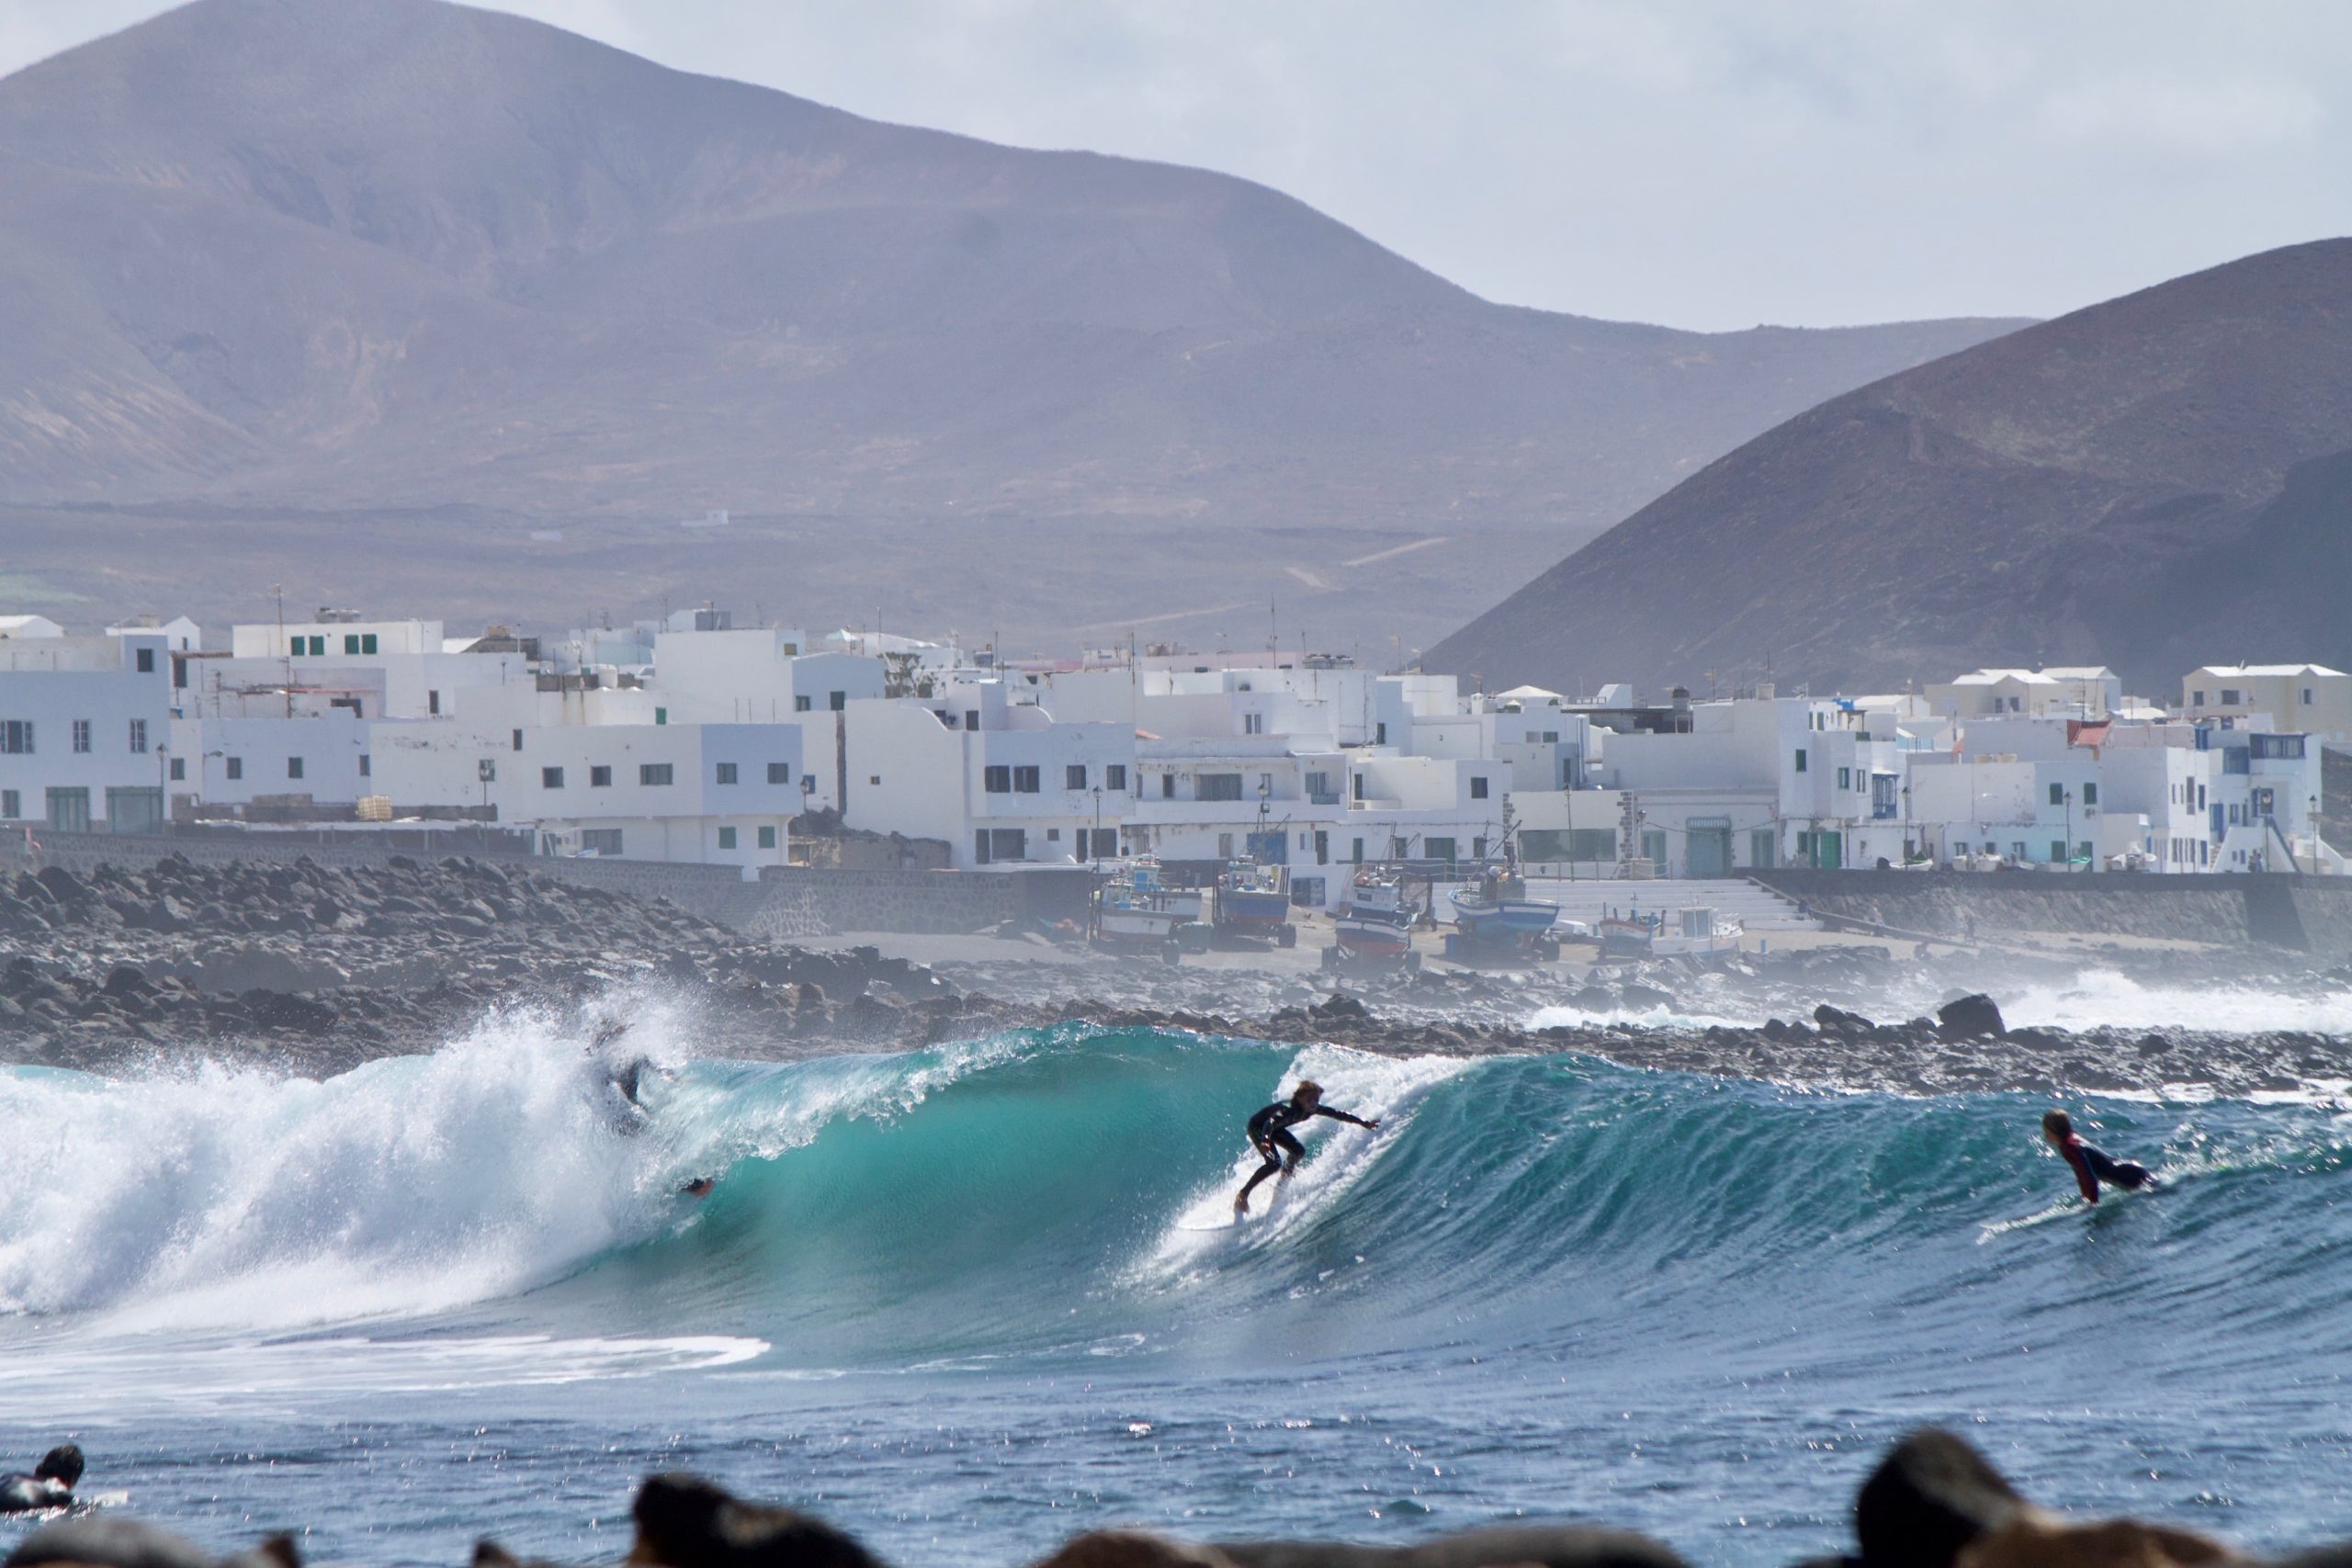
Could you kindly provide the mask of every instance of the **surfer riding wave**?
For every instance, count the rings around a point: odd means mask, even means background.
[[[1233,1202],[1236,1217],[1248,1213],[1250,1194],[1261,1183],[1278,1173],[1285,1180],[1294,1173],[1306,1150],[1288,1129],[1317,1115],[1374,1131],[1380,1122],[1320,1105],[1322,1087],[1309,1079],[1298,1083],[1290,1100],[1272,1103],[1252,1115],[1247,1126],[1247,1136],[1265,1162],[1246,1182]]]

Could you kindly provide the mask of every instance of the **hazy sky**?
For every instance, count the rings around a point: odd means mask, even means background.
[[[755,81],[879,118],[935,126],[1023,145],[1086,148],[1205,165],[1280,186],[1489,299],[1582,313],[1714,329],[1766,321],[1820,324],[1952,314],[2051,314],[2263,248],[2352,231],[2352,0],[507,0],[502,5],[679,67]],[[151,0],[0,0],[0,73],[165,8]]]

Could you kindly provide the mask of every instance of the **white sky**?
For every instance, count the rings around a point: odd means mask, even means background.
[[[753,81],[879,118],[950,129],[1021,145],[1085,148],[1209,166],[1283,188],[1490,299],[1702,329],[1962,314],[2049,315],[2261,249],[2352,230],[2352,0],[503,0],[499,4],[678,67]],[[165,8],[151,0],[0,0],[0,73]]]

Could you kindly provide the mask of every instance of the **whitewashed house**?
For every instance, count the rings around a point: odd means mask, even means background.
[[[2193,721],[2212,722],[2229,718],[2242,723],[2258,715],[2279,731],[2309,733],[2324,743],[2352,745],[2352,674],[2312,664],[2204,665],[2183,678],[2182,716]]]
[[[117,636],[69,637],[48,631],[17,632],[0,641],[0,824],[37,823],[60,831],[154,831],[164,819],[170,705],[169,658],[161,631],[137,631]]]

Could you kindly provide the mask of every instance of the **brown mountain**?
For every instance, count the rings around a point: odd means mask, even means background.
[[[1838,397],[1746,444],[1572,555],[1431,650],[1431,667],[1481,673],[1491,683],[1637,681],[1652,689],[1776,677],[1822,689],[1885,690],[1985,664],[2109,662],[2152,695],[2174,689],[2187,668],[2223,659],[2352,660],[2352,240],[2331,240],[2266,253],[2075,312]]]
[[[1480,300],[1275,191],[1216,174],[1075,152],[1029,152],[866,120],[776,92],[675,72],[537,23],[425,0],[202,0],[0,80],[0,505],[13,558],[60,594],[191,593],[198,609],[250,608],[257,575],[326,599],[410,594],[552,616],[709,588],[925,615],[1058,625],[1371,590],[1346,612],[1385,642],[1382,592],[1434,634],[1479,602],[1498,536],[1548,553],[1606,525],[1743,438],[1831,394],[2013,327],[1986,321],[1704,335],[1499,307]],[[1336,564],[1441,536],[1453,544],[1378,571]],[[685,547],[674,520],[718,506],[740,525]],[[152,551],[175,558],[176,579],[141,576]],[[118,509],[109,529],[58,507]],[[833,574],[834,596],[804,585],[812,563]],[[910,543],[876,558],[877,530]]]

